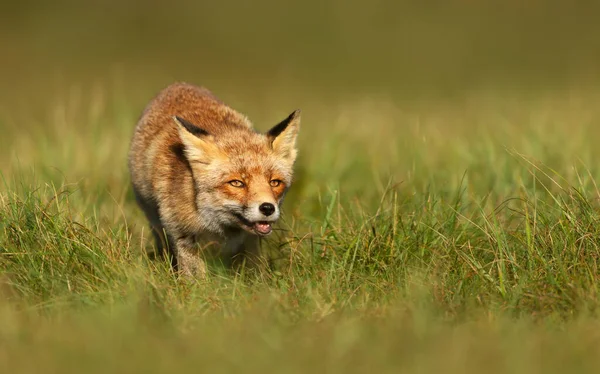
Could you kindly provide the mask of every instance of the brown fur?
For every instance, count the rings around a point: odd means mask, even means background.
[[[170,255],[174,265],[188,275],[204,275],[206,269],[200,252],[204,248],[216,245],[219,251],[232,256],[239,253],[258,254],[256,234],[264,234],[257,229],[261,223],[267,222],[269,227],[279,215],[279,208],[292,179],[292,171],[296,156],[295,141],[301,121],[298,110],[266,134],[257,133],[247,118],[224,104],[206,89],[183,83],[176,83],[164,89],[147,106],[137,124],[130,147],[129,166],[136,198],[151,224],[156,241],[157,250],[162,255]],[[271,204],[277,207],[272,215],[264,215],[260,204]],[[236,180],[243,181],[242,186],[234,186]]]

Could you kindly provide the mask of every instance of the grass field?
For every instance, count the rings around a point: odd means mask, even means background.
[[[386,73],[394,73],[396,54],[388,51],[380,72],[343,82],[367,66],[358,49],[340,57],[353,60],[330,77],[326,70],[337,63],[335,56],[324,54],[324,61],[309,58],[310,44],[298,44],[299,64],[283,57],[281,71],[269,76],[270,64],[246,79],[242,76],[264,61],[257,57],[236,73],[214,61],[204,67],[216,74],[192,73],[194,61],[183,61],[180,75],[169,69],[178,63],[165,57],[164,70],[143,63],[154,51],[145,44],[140,56],[124,56],[108,42],[124,33],[137,42],[138,34],[110,26],[97,53],[101,65],[117,54],[125,61],[115,69],[98,72],[86,56],[88,45],[69,58],[59,57],[77,37],[100,36],[89,30],[81,35],[63,32],[83,21],[67,14],[60,22],[32,16],[28,33],[21,25],[2,35],[13,51],[0,75],[7,82],[23,81],[0,90],[0,373],[212,372],[594,373],[600,365],[600,190],[596,184],[600,179],[600,90],[594,87],[591,69],[582,81],[566,74],[566,52],[534,75],[546,84],[536,85],[517,74],[512,89],[496,76],[481,86],[461,84],[463,64],[449,59],[422,68],[440,73],[430,81],[410,74],[427,53],[398,67],[411,85],[402,91],[394,77],[385,85]],[[233,274],[213,263],[208,281],[184,282],[173,276],[166,264],[149,261],[143,253],[152,247],[151,235],[129,187],[126,157],[132,129],[146,102],[174,78],[207,85],[228,103],[247,114],[264,131],[297,107],[303,110],[296,180],[286,200],[282,222],[264,244],[273,270],[259,274]],[[586,39],[576,38],[583,19],[545,52],[572,40],[586,65],[599,56],[585,42],[599,45],[590,28]],[[447,36],[449,50],[467,51],[460,41],[478,27],[475,21]],[[48,41],[57,46],[54,64],[65,60],[63,70],[40,63],[34,58],[49,52]],[[509,46],[527,22],[520,20],[498,54],[517,55]],[[369,54],[369,37],[341,27]],[[275,54],[264,43],[257,48],[268,62]],[[488,77],[483,68],[473,69],[471,78]],[[279,36],[282,42],[297,35],[288,30]],[[533,51],[522,61],[536,65]],[[45,35],[43,25],[54,25],[53,33]],[[574,10],[545,14],[572,16]],[[423,30],[417,21],[405,30]],[[456,15],[456,25],[472,17]],[[341,39],[328,40],[343,51]],[[125,12],[114,22],[127,24]],[[421,82],[425,91],[410,95]],[[216,20],[201,31],[217,29]],[[310,8],[294,10],[305,17]],[[261,26],[254,31],[260,35],[268,32]],[[441,20],[434,11],[427,20]],[[486,48],[475,51],[486,57]]]

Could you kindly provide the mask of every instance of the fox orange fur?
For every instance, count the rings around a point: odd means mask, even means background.
[[[248,119],[219,100],[207,89],[184,83],[175,83],[164,89],[146,107],[135,129],[129,153],[129,168],[136,199],[152,226],[158,254],[171,257],[174,267],[186,275],[203,277],[207,271],[202,252],[212,244],[216,244],[220,254],[233,257],[238,254],[258,255],[258,237],[267,236],[280,216],[280,207],[286,193],[292,182],[293,168],[297,154],[296,141],[300,123],[300,110],[295,111],[265,134],[256,132]]]

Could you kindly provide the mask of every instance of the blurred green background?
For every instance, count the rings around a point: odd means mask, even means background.
[[[600,3],[593,1],[455,1],[370,1],[310,0],[284,2],[271,0],[243,1],[144,1],[130,0],[54,1],[24,0],[3,2],[0,6],[0,45],[2,49],[0,76],[0,98],[6,112],[15,101],[47,100],[47,95],[75,83],[116,82],[125,93],[156,91],[172,80],[185,80],[206,85],[218,91],[263,96],[265,86],[273,93],[293,95],[302,92],[315,98],[368,93],[384,93],[407,97],[451,95],[468,89],[489,87],[525,90],[595,84],[599,81],[600,43]]]

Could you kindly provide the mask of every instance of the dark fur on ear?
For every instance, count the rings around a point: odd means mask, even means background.
[[[271,147],[275,154],[283,160],[293,164],[296,158],[297,153],[296,146],[295,146],[300,124],[300,110],[296,110],[284,120],[267,132],[267,137],[271,143]]]
[[[280,135],[288,126],[290,123],[300,115],[301,111],[298,109],[293,112],[285,119],[278,124],[276,125],[267,132],[267,136],[273,139]]]
[[[205,136],[209,135],[209,133],[205,130],[182,118],[178,116],[175,116],[175,120],[181,124],[187,131],[194,135],[198,137]]]

